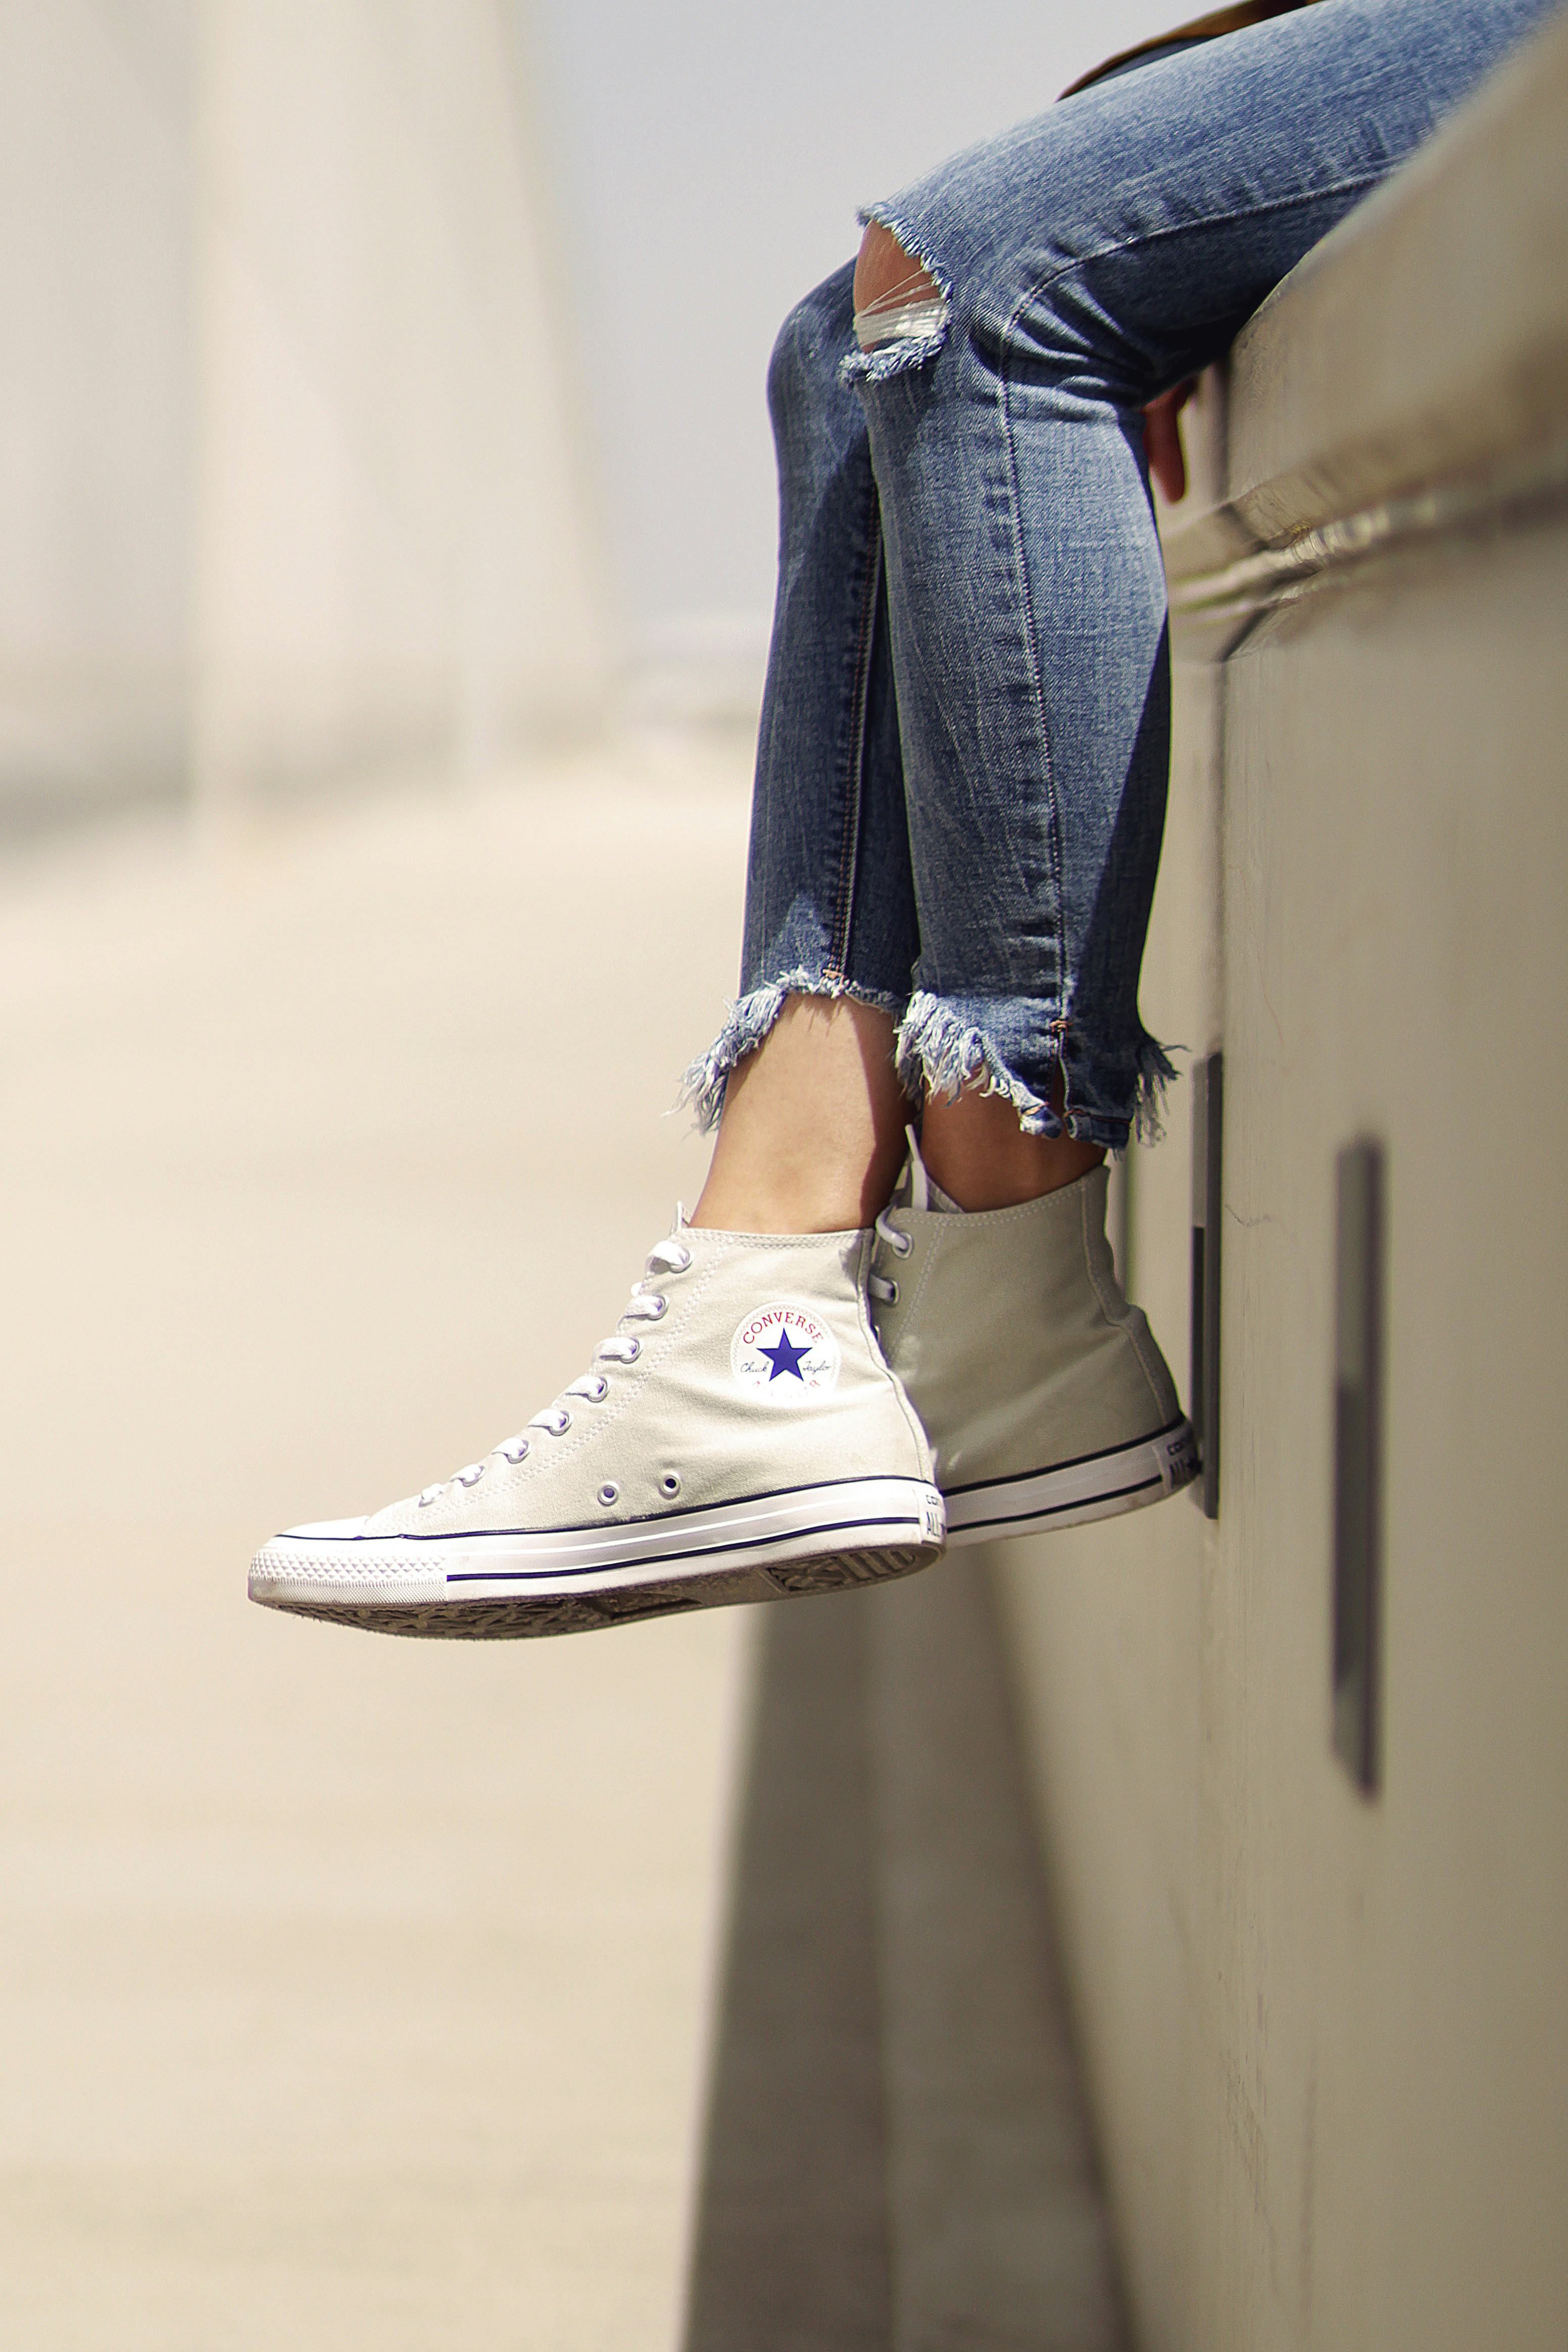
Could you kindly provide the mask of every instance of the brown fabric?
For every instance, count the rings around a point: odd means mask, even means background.
[[[1065,99],[1088,88],[1113,71],[1144,55],[1179,40],[1208,40],[1314,4],[1316,0],[1238,0],[1238,4],[1221,7],[1194,20],[1137,44],[1107,59],[1068,87],[1060,95]]]

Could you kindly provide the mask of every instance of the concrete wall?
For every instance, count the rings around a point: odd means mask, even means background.
[[[7,364],[0,389],[0,824],[9,829],[130,797],[237,796],[296,790],[360,769],[489,754],[580,720],[599,690],[605,657],[570,392],[536,221],[513,12],[491,0],[0,0],[0,311],[6,320]]]
[[[1568,2336],[1568,1502],[1557,1462],[1568,1369],[1568,24],[1561,23],[1279,289],[1203,394],[1197,486],[1166,536],[1179,654],[1178,759],[1143,1002],[1157,1034],[1226,1054],[1221,1494],[1213,1523],[1188,1501],[996,1555],[1068,1968],[1141,2342],[1162,2352],[1436,2352],[1560,2347]],[[1382,1789],[1364,1796],[1331,1748],[1335,1152],[1358,1134],[1382,1139],[1387,1171]],[[1191,1087],[1181,1087],[1160,1150],[1136,1153],[1127,1212],[1134,1284],[1177,1370],[1187,1366]]]

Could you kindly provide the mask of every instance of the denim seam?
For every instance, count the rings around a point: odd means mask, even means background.
[[[1020,585],[1032,677],[1032,692],[1048,820],[1052,879],[1056,966],[1060,1013],[1050,1024],[1056,1066],[1062,1071],[1064,1124],[1068,1103],[1068,1081],[1063,1034],[1067,1016],[1067,946],[1064,905],[1064,862],[1059,806],[1056,787],[1037,625],[1022,530],[1022,501],[1005,342],[999,378],[999,419],[1006,458],[1010,509],[1009,526],[1016,576]]]
[[[881,572],[879,500],[873,484],[866,571],[856,648],[844,826],[840,851],[837,902],[825,978],[847,980],[859,844],[871,646],[874,636],[876,604]]]
[[[1237,210],[1226,210],[1107,244],[1092,251],[1078,255],[1031,283],[1010,313],[1002,333],[1005,347],[1028,305],[1063,280],[1089,265],[1125,253],[1130,253],[1224,223],[1255,220],[1321,201],[1325,197],[1376,189],[1387,177],[1387,172],[1342,181],[1330,186]]]

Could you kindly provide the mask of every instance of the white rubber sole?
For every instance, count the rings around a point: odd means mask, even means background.
[[[1189,1484],[1202,1466],[1195,1436],[1189,1423],[1185,1420],[1133,1444],[1061,1465],[946,1491],[949,1547],[998,1541],[1118,1515],[1161,1500]]]
[[[580,1631],[658,1613],[827,1590],[902,1575],[932,1563],[945,1549],[945,1517],[942,1494],[918,1479],[879,1477],[834,1483],[607,1527],[366,1538],[356,1522],[288,1531],[264,1546],[250,1565],[249,1598],[263,1605],[381,1632],[437,1638],[516,1638]]]

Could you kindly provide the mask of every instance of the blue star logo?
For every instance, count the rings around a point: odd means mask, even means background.
[[[782,1330],[775,1347],[761,1349],[759,1352],[769,1359],[773,1367],[770,1376],[770,1383],[787,1372],[804,1384],[804,1377],[798,1367],[811,1352],[809,1346],[797,1349],[792,1342],[786,1330]]]

